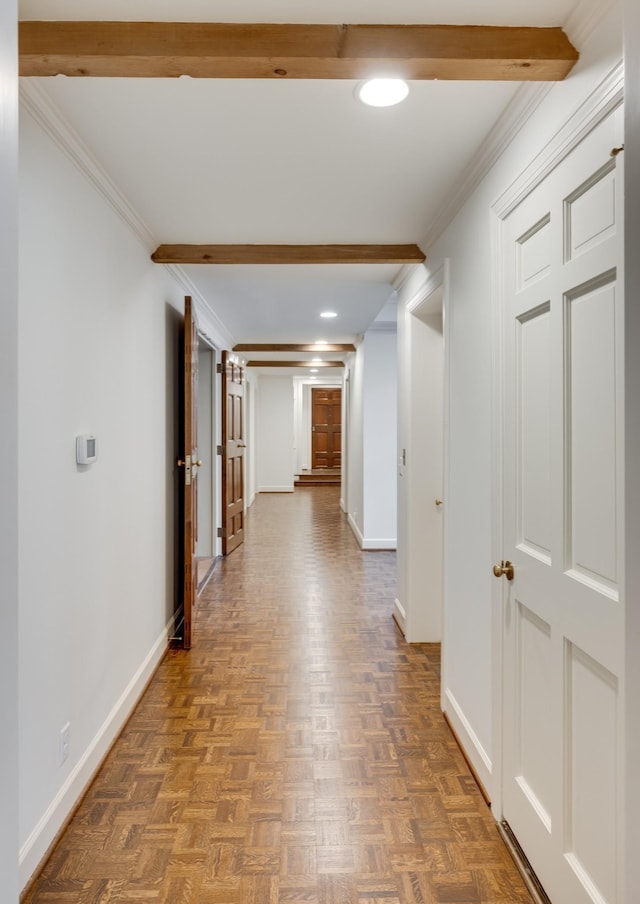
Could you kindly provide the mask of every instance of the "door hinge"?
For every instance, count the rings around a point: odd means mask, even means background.
[[[216,450],[216,454],[219,455],[223,456],[225,453],[225,446],[223,445],[217,445]]]
[[[226,528],[221,527],[217,529],[217,536],[220,538],[225,538],[225,540],[227,536],[227,532]]]
[[[216,367],[216,371],[218,374],[222,374],[223,372],[223,367],[222,363],[217,363]]]

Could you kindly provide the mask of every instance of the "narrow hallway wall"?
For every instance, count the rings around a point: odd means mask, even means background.
[[[166,646],[175,604],[174,519],[177,447],[177,394],[183,295],[149,259],[149,250],[73,162],[26,111],[21,117],[20,172],[20,461],[20,793],[21,884],[27,880],[121,724]],[[83,432],[97,435],[98,461],[91,466],[75,465],[75,437]],[[68,757],[61,762],[61,729],[69,725]]]
[[[406,306],[423,282],[436,274],[447,258],[450,262],[450,306],[448,330],[450,359],[449,490],[446,505],[446,551],[443,674],[444,706],[455,726],[476,769],[492,796],[499,797],[499,788],[493,785],[494,765],[500,758],[499,725],[494,720],[494,667],[499,661],[494,638],[493,559],[494,499],[492,488],[494,457],[493,419],[495,407],[492,361],[494,335],[493,312],[493,253],[491,241],[491,206],[545,147],[598,86],[619,66],[621,55],[620,8],[615,4],[601,12],[602,20],[590,22],[591,32],[580,41],[581,60],[568,80],[553,86],[509,145],[494,148],[494,164],[443,232],[426,246],[427,262],[400,290],[399,306]],[[400,447],[409,428],[401,413]]]

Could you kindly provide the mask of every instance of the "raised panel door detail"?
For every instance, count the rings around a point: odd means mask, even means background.
[[[567,412],[570,424],[570,471],[567,477],[566,491],[569,496],[569,564],[572,571],[608,592],[617,591],[617,548],[616,359],[615,312],[616,292],[615,275],[610,275],[607,282],[598,281],[594,286],[585,288],[567,301],[569,380]]]
[[[521,603],[517,603],[518,634],[516,671],[517,681],[516,696],[517,706],[516,751],[515,768],[517,775],[516,780],[525,796],[547,830],[552,831],[550,804],[552,793],[549,784],[549,771],[548,752],[541,740],[545,736],[550,696],[553,690],[552,678],[551,630],[549,625]]]
[[[311,392],[312,426],[312,459],[311,464],[313,469],[339,469],[341,464],[342,388],[333,389],[327,388],[313,388]]]
[[[505,217],[500,259],[504,304],[501,330],[504,369],[503,520],[504,538],[497,558],[514,562],[513,581],[501,580],[504,642],[502,816],[514,832],[549,898],[556,904],[621,904],[616,883],[620,862],[618,851],[624,804],[620,768],[622,730],[618,686],[624,665],[624,613],[618,597],[624,498],[621,438],[624,430],[622,382],[623,324],[622,286],[618,277],[622,260],[622,160],[610,156],[611,148],[621,144],[621,118],[618,111],[604,120]],[[542,252],[542,235],[549,238],[549,267]]]
[[[616,742],[617,732],[618,683],[614,675],[573,644],[566,642],[566,715],[567,735],[565,792],[566,857],[571,867],[593,901],[599,904],[617,901],[615,869],[617,844],[616,784],[618,753]]]
[[[589,251],[596,245],[608,239],[616,227],[616,179],[615,162],[609,161],[606,166],[583,184],[567,199],[565,212],[566,230],[566,240],[565,259],[570,260]]]
[[[550,305],[547,303],[517,319],[517,356],[518,388],[516,396],[518,433],[517,502],[518,507],[517,522],[521,549],[550,564],[551,560],[549,433],[550,423]]]
[[[223,415],[221,429],[223,463],[222,468],[222,549],[223,555],[227,555],[243,542],[244,514],[244,445],[243,441],[244,431],[243,401],[244,395],[244,370],[242,364],[229,352],[223,351],[221,367],[222,375],[221,387],[223,398]]]
[[[532,283],[542,278],[548,274],[551,264],[551,242],[550,217],[548,214],[517,239],[516,246],[516,284],[519,291],[529,287]]]

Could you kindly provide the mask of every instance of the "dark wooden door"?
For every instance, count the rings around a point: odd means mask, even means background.
[[[316,469],[339,469],[341,465],[341,432],[342,414],[341,410],[342,394],[341,388],[332,389],[314,388],[312,392],[312,459],[311,468]]]
[[[184,344],[184,404],[183,445],[182,458],[177,462],[184,472],[183,491],[184,578],[183,587],[183,610],[184,614],[183,637],[183,647],[188,650],[191,645],[191,633],[192,613],[195,606],[197,591],[197,563],[196,554],[197,532],[197,479],[199,464],[198,456],[197,421],[198,377],[198,330],[197,321],[191,297],[186,296],[185,303]]]
[[[244,369],[236,357],[224,351],[222,357],[222,533],[222,554],[227,555],[243,542],[244,536],[244,450],[246,446],[244,435]]]

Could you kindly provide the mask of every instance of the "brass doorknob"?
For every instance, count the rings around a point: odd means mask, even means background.
[[[442,505],[443,504],[443,500],[436,498],[435,501],[435,505],[438,507]]]
[[[193,466],[201,467],[202,465],[202,460],[198,459],[199,460],[194,460],[192,463]]]
[[[493,567],[493,573],[497,578],[504,576],[511,582],[514,578],[514,567],[513,562],[502,560],[500,564]]]
[[[182,459],[178,459],[177,461],[177,465],[178,467],[182,467],[185,466],[186,462]]]

